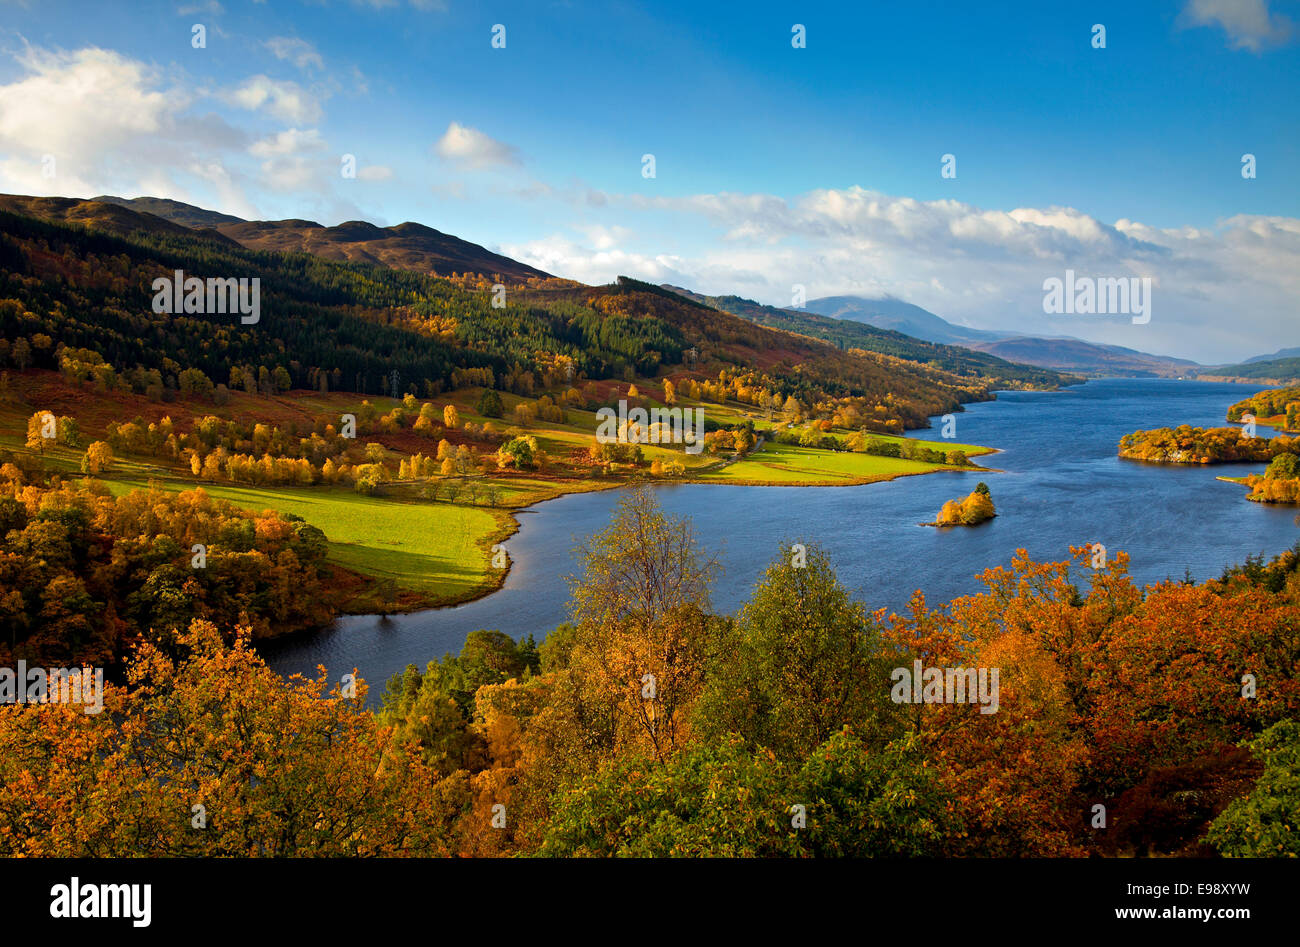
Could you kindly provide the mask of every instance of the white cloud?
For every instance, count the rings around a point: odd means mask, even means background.
[[[32,152],[80,154],[105,144],[112,145],[137,136],[157,134],[188,99],[178,89],[161,90],[156,72],[138,61],[130,60],[114,52],[92,47],[73,52],[52,52],[30,47],[16,58],[29,75],[0,88],[0,146]]]
[[[252,144],[248,150],[251,155],[264,159],[260,165],[260,181],[266,186],[279,192],[292,192],[310,188],[314,190],[323,189],[328,162],[312,156],[326,150],[326,144],[317,129],[300,130],[295,128],[282,131]]]
[[[1109,224],[1069,207],[986,209],[954,201],[922,201],[854,188],[812,191],[789,200],[767,194],[701,194],[678,198],[610,195],[619,223],[631,224],[639,211],[654,228],[575,224],[581,241],[559,234],[503,250],[553,274],[604,283],[620,273],[658,282],[674,282],[710,294],[736,293],[775,305],[790,305],[792,284],[806,285],[809,297],[843,294],[896,295],[960,324],[1040,335],[1068,335],[1211,363],[1235,360],[1296,343],[1295,299],[1300,297],[1300,221],[1290,218],[1240,215],[1208,228],[1157,228],[1127,219]],[[1129,316],[1049,316],[1042,311],[1043,281],[1068,269],[1083,277],[1152,277],[1154,294],[1151,323],[1134,326]]]
[[[184,199],[182,178],[193,173],[188,169],[217,160],[221,154],[244,147],[248,136],[213,114],[198,116],[188,113],[196,98],[189,90],[165,80],[157,69],[117,53],[93,47],[67,52],[28,46],[14,57],[22,73],[0,90],[0,190],[41,195],[90,196],[102,193],[147,193]],[[44,173],[46,155],[52,157],[55,174],[48,178]],[[168,184],[168,194],[156,189],[157,184]]]
[[[261,164],[261,182],[273,190],[288,193],[318,188],[324,171],[323,164],[299,156],[268,160]]]
[[[275,80],[260,74],[249,78],[235,88],[218,94],[220,98],[230,104],[253,111],[264,109],[275,118],[299,124],[312,124],[321,117],[321,105],[314,97],[295,82],[284,80]]]
[[[1231,49],[1246,49],[1257,53],[1267,46],[1280,45],[1288,41],[1293,31],[1293,24],[1285,15],[1269,13],[1268,0],[1188,0],[1180,16],[1180,24],[1184,26],[1220,26],[1227,35]]]
[[[560,235],[553,236],[518,244],[504,244],[499,252],[548,272],[592,284],[610,283],[617,275],[634,275],[653,282],[683,283],[692,280],[692,271],[685,261],[671,255],[647,255],[608,247],[596,249],[582,245]]]
[[[447,130],[434,146],[435,154],[447,161],[466,169],[480,169],[495,166],[514,166],[520,164],[517,148],[494,139],[477,129],[470,128],[453,121],[448,126]]]
[[[279,59],[293,63],[297,68],[305,70],[309,67],[320,69],[324,68],[323,58],[312,44],[299,38],[289,37],[273,37],[264,43],[270,51]]]
[[[305,152],[321,150],[326,146],[317,129],[298,130],[294,128],[282,131],[268,138],[257,141],[249,147],[249,153],[257,157],[269,157],[299,154]]]

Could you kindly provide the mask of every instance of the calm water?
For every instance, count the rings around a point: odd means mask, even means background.
[[[918,587],[933,604],[982,589],[975,575],[989,566],[1007,564],[1020,546],[1037,559],[1067,559],[1069,546],[1095,541],[1131,555],[1130,571],[1143,584],[1190,574],[1203,581],[1251,554],[1281,552],[1298,538],[1294,509],[1246,502],[1244,488],[1215,480],[1215,475],[1260,472],[1263,466],[1159,467],[1117,459],[1118,438],[1134,429],[1181,424],[1223,426],[1226,407],[1263,386],[1153,380],[1099,380],[1062,392],[1003,392],[995,402],[972,405],[957,417],[957,441],[1003,448],[980,460],[1002,473],[939,473],[856,487],[798,488],[675,485],[655,488],[667,512],[691,517],[702,546],[717,557],[724,570],[714,585],[714,609],[734,612],[785,542],[817,542],[829,550],[839,575],[869,606],[901,610]],[[522,529],[507,543],[513,566],[503,589],[473,604],[383,619],[372,616],[346,617],[324,632],[264,648],[271,666],[282,673],[309,672],[322,663],[334,679],[356,667],[375,689],[409,663],[423,664],[459,647],[474,629],[500,629],[518,638],[532,632],[539,640],[566,617],[566,576],[577,571],[573,546],[608,524],[622,490],[562,497],[518,514]],[[940,530],[916,525],[933,519],[943,502],[967,494],[981,478],[988,482],[999,516],[978,528]],[[938,427],[911,436],[939,438]]]

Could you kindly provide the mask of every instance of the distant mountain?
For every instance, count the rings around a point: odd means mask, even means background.
[[[117,233],[126,233],[133,229],[158,230],[170,233],[195,232],[234,242],[251,249],[310,253],[327,259],[370,263],[448,277],[453,272],[470,272],[516,280],[550,276],[544,272],[464,240],[411,221],[385,229],[364,221],[350,221],[331,228],[311,220],[250,221],[176,201],[150,197],[127,199],[109,195],[89,200],[0,195],[0,209],[51,220],[94,224]]]
[[[957,346],[933,343],[892,330],[878,328],[870,324],[825,316],[801,310],[772,307],[736,295],[706,296],[683,288],[664,284],[665,288],[686,298],[741,317],[761,325],[827,341],[845,350],[856,348],[941,368],[958,376],[987,378],[995,387],[1016,387],[1027,384],[1037,387],[1077,383],[1083,379],[1063,377],[1060,373],[1025,364],[1014,364],[997,356]]]
[[[1246,359],[1243,364],[1271,361],[1280,359],[1295,358],[1300,358],[1300,347],[1283,348],[1269,355],[1261,355]]]
[[[896,331],[932,342],[959,346],[996,356],[1009,362],[1066,372],[1093,376],[1108,375],[1178,377],[1194,373],[1200,367],[1191,360],[1153,355],[1124,347],[1094,343],[1072,338],[1052,338],[1025,336],[1006,331],[974,329],[955,325],[929,311],[894,297],[868,298],[853,296],[833,296],[810,300],[806,306],[812,312]]]
[[[971,344],[971,348],[1007,359],[1033,365],[1089,375],[1116,375],[1144,377],[1181,377],[1196,373],[1201,367],[1198,363],[1184,359],[1152,355],[1125,347],[1086,342],[1081,340],[1058,338],[1016,337],[996,341]]]
[[[805,306],[809,312],[838,319],[864,323],[884,329],[889,329],[929,342],[964,345],[975,342],[998,340],[1013,335],[1013,333],[968,328],[955,325],[923,308],[893,297],[870,298],[855,296],[832,296],[809,300]]]

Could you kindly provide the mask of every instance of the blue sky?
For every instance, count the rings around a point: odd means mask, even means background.
[[[624,273],[787,305],[796,282],[812,297],[843,292],[897,295],[970,325],[1076,336],[1216,362],[1300,344],[1294,303],[1300,259],[1300,132],[1295,113],[1300,91],[1300,3],[1280,0],[976,4],[638,3],[281,2],[77,3],[0,0],[0,189],[16,193],[161,195],[249,217],[420,221],[574,278],[597,282]],[[1152,323],[1138,326],[1123,318],[1061,319],[1042,313],[1042,280],[1068,268],[1099,276],[1152,275],[1157,285]],[[356,155],[358,178],[338,174],[342,154]],[[1243,180],[1240,160],[1256,155],[1258,177]],[[956,156],[956,178],[939,175],[943,154]],[[191,25],[206,26],[206,48],[192,48]],[[807,48],[790,46],[795,23],[806,26]],[[491,47],[493,24],[505,25],[505,49]],[[1106,48],[1092,47],[1094,23],[1106,26]],[[646,153],[655,155],[655,178],[641,174]]]

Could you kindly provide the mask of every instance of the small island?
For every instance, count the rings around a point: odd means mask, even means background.
[[[976,526],[997,516],[987,485],[981,481],[969,495],[960,501],[952,500],[945,503],[935,522],[921,525],[945,527],[952,526]]]
[[[1295,453],[1300,447],[1300,442],[1283,434],[1273,438],[1250,436],[1249,432],[1233,427],[1206,428],[1184,425],[1177,428],[1162,428],[1138,431],[1124,436],[1119,443],[1118,456],[1125,459],[1164,464],[1188,464],[1267,463],[1280,453]]]
[[[1251,501],[1260,503],[1300,505],[1300,459],[1294,454],[1287,453],[1276,456],[1271,462],[1263,475],[1253,474],[1238,478],[1222,477],[1218,479],[1241,484],[1251,488],[1246,498]]]

